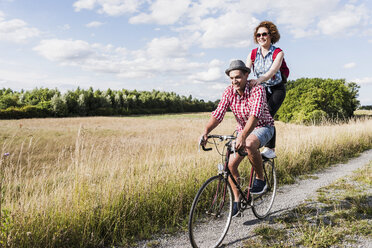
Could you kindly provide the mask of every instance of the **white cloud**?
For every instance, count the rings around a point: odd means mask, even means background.
[[[96,8],[98,5],[98,13],[102,14],[106,14],[112,16],[118,16],[127,13],[133,13],[137,11],[139,7],[143,4],[144,0],[79,0],[73,3],[73,5],[76,11],[80,11],[84,9],[92,10]]]
[[[33,38],[39,36],[40,32],[38,29],[29,26],[25,21],[18,19],[5,20],[4,15],[1,11],[0,14],[0,40],[8,41],[17,43],[21,43],[25,42],[31,38]]]
[[[318,9],[320,4],[327,2],[322,0],[318,1],[295,1],[286,0],[282,1],[277,1],[274,4],[274,8],[270,11],[272,16],[277,16],[277,20],[278,24],[284,24],[288,25],[292,27],[302,27],[306,26],[315,18],[317,14],[314,15],[313,9]],[[321,9],[318,10],[321,11]]]
[[[230,84],[219,83],[215,83],[217,84],[214,84],[210,87],[213,89],[218,90],[222,90],[226,89],[229,85]]]
[[[366,77],[362,78],[358,78],[351,81],[354,82],[355,82],[362,85],[372,85],[372,77]]]
[[[61,30],[70,30],[71,28],[72,27],[68,24],[65,24],[59,28],[63,29]]]
[[[176,0],[178,1],[170,0],[157,0],[151,5],[150,9],[151,13],[149,14],[142,13],[138,15],[131,18],[129,23],[151,23],[155,22],[161,25],[170,25],[175,23],[186,13],[191,2],[190,0]]]
[[[148,45],[148,46],[147,50],[150,56],[155,58],[172,57],[182,57],[186,55],[187,48],[185,44],[182,43],[178,38],[174,37],[165,37],[161,38],[156,38],[151,41]]]
[[[110,15],[132,14],[128,23],[135,24],[144,23],[148,24],[171,25],[170,29],[179,33],[185,43],[198,45],[204,48],[237,47],[248,47],[253,43],[252,33],[254,28],[258,23],[257,15],[265,13],[278,25],[280,30],[287,29],[296,38],[315,36],[320,34],[331,35],[359,26],[365,25],[368,19],[368,13],[364,5],[356,6],[351,2],[343,4],[338,0],[321,0],[303,1],[279,0],[274,2],[267,0],[256,1],[236,0],[202,0],[196,1],[186,0],[86,0],[79,0],[74,3],[75,11],[85,9],[91,10],[96,9],[100,13]]]
[[[97,2],[96,0],[79,0],[75,2],[74,1],[73,5],[75,9],[75,11],[79,11],[83,9],[86,9],[91,10],[96,6]]]
[[[205,66],[206,71],[198,72],[192,74],[187,78],[189,78],[191,82],[196,83],[210,82],[221,81],[224,74],[222,72],[221,67],[223,63],[220,61],[215,59],[211,61],[208,65],[209,66]]]
[[[355,62],[351,62],[346,64],[343,66],[345,69],[350,69],[355,67],[356,65],[356,63]]]
[[[90,44],[84,41],[80,40],[65,40],[51,39],[49,40],[42,40],[39,45],[34,48],[38,53],[49,60],[54,61],[60,62],[73,61],[81,61],[85,59],[94,55],[94,50]]]
[[[141,78],[158,76],[162,74],[173,75],[187,75],[197,68],[203,67],[201,63],[191,62],[186,59],[185,56],[187,49],[177,38],[157,38],[148,43],[144,50],[129,51],[122,47],[115,47],[111,45],[91,44],[85,41],[79,40],[60,40],[56,39],[46,40],[42,40],[38,46],[34,47],[34,50],[47,59],[58,63],[64,66],[72,66],[79,67],[85,70],[101,73],[115,74],[119,77],[132,78]]]
[[[272,17],[274,17],[277,24],[285,26],[295,38],[300,38],[319,35],[319,34],[330,35],[341,34],[339,33],[353,34],[352,30],[356,32],[364,31],[367,26],[368,26],[369,14],[368,8],[362,4],[358,6],[356,5],[357,1],[350,1],[346,4],[344,4],[338,0],[320,0],[304,1],[278,0],[271,4],[267,9]]]
[[[197,74],[191,76],[190,79],[194,79],[200,81],[208,82],[215,81],[218,79],[220,79],[222,75],[221,70],[221,68],[217,67],[213,67],[208,69],[208,71],[204,72],[195,73]]]
[[[104,23],[96,21],[92,21],[94,22],[91,22],[87,24],[86,23],[86,27],[91,28],[99,27],[103,25]]]
[[[313,26],[319,18],[323,16],[327,16],[330,11],[337,7],[339,0],[323,0],[301,1],[284,0],[275,1],[268,9],[270,16],[275,17],[278,25],[283,25],[297,38],[301,38],[303,37],[316,35],[320,32],[315,28]]]
[[[200,24],[200,29],[201,33],[200,40],[202,47],[206,48],[227,47],[245,47],[249,46],[252,42],[252,38],[251,34],[253,34],[247,30],[253,30],[254,26],[256,25],[258,20],[246,13],[236,12],[229,12],[223,15],[222,15],[217,18],[210,18],[203,20]]]
[[[332,13],[320,21],[319,20],[318,26],[322,33],[327,35],[331,35],[344,32],[347,30],[349,30],[349,34],[352,34],[349,29],[356,27],[360,26],[364,26],[367,22],[368,16],[368,11],[364,5],[357,6],[346,4],[342,10]]]

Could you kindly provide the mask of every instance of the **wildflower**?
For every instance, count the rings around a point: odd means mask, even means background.
[[[11,154],[8,152],[3,154],[5,155],[3,156],[9,156]]]

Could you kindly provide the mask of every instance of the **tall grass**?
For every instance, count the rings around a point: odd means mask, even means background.
[[[197,140],[210,114],[187,114],[180,115],[114,118],[106,117],[51,119],[35,119],[7,121],[0,121],[1,157],[0,161],[1,169],[1,215],[0,246],[9,247],[95,247],[103,245],[126,245],[137,239],[145,238],[161,230],[171,231],[185,227],[188,211],[196,191],[206,178],[216,173],[216,165],[221,160],[216,152],[197,152]],[[372,120],[359,120],[340,125],[305,126],[277,123],[277,140],[278,170],[281,182],[291,182],[295,176],[315,170],[336,161],[341,161],[371,147],[372,141]],[[231,134],[236,125],[233,117],[229,114],[215,132],[221,134]]]

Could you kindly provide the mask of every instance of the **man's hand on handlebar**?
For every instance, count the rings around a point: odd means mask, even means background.
[[[199,139],[199,145],[201,146],[205,146],[207,144],[208,136],[207,134],[203,134]]]
[[[236,140],[236,150],[244,150],[246,146],[246,140],[243,138],[241,134],[239,134]]]

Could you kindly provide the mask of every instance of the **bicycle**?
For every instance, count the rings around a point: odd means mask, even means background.
[[[250,174],[248,187],[243,191],[242,187],[233,177],[228,167],[229,160],[231,155],[235,156],[237,151],[242,156],[248,155],[235,150],[235,142],[233,142],[237,137],[233,135],[209,135],[208,139],[212,138],[217,151],[218,149],[216,139],[222,142],[227,141],[224,145],[223,153],[219,152],[222,158],[223,164],[219,163],[217,166],[218,170],[218,174],[206,180],[204,184],[199,189],[193,201],[189,216],[189,221],[188,225],[190,242],[193,247],[210,247],[210,243],[213,243],[212,247],[218,247],[222,242],[230,226],[232,215],[234,196],[228,178],[231,178],[239,192],[240,198],[240,213],[249,208],[252,208],[253,213],[257,218],[262,219],[268,215],[274,201],[277,187],[276,174],[274,160],[262,156],[263,160],[263,170],[267,185],[267,190],[263,193],[259,195],[254,195],[250,193],[255,173],[252,165]],[[206,148],[202,145],[203,151],[209,151],[213,148]],[[208,236],[202,230],[209,229]]]

